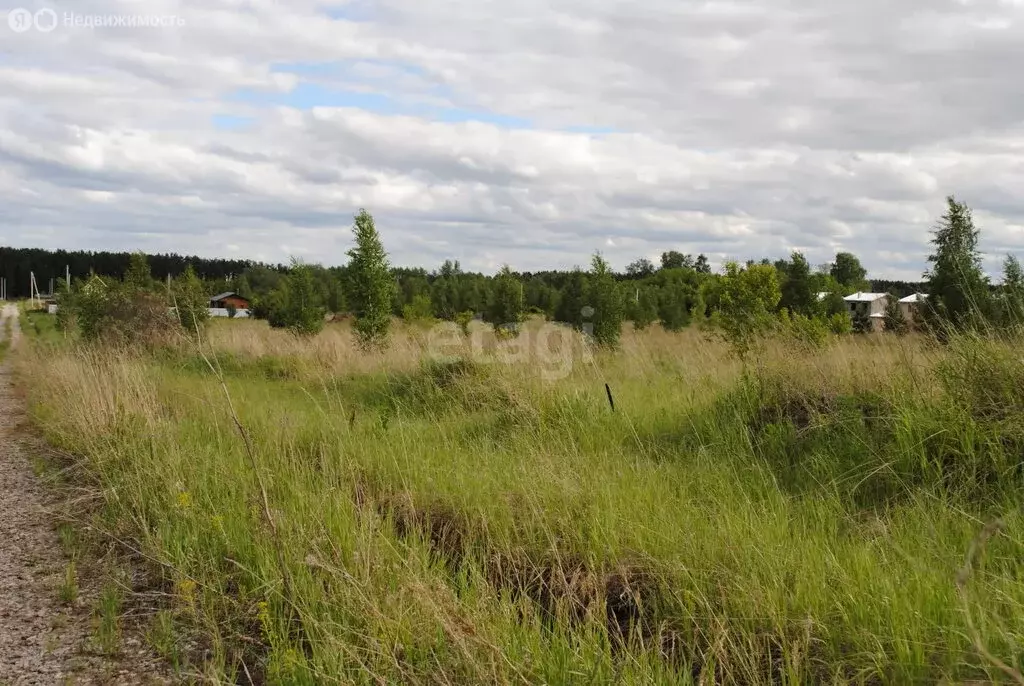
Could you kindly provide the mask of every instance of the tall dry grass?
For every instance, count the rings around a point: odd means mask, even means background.
[[[387,353],[361,351],[343,325],[306,342],[251,322],[222,322],[210,329],[208,340],[254,448],[255,474],[215,380],[188,348],[146,356],[68,346],[27,349],[16,361],[37,421],[52,441],[75,453],[103,503],[94,522],[160,562],[177,636],[201,636],[210,653],[188,668],[219,680],[245,679],[246,672],[271,683],[902,683],[995,678],[1001,674],[976,651],[976,641],[1011,664],[1024,629],[1019,476],[1011,453],[1020,447],[1014,386],[986,381],[998,372],[1024,380],[1006,344],[969,342],[939,350],[916,338],[845,337],[818,351],[784,339],[769,340],[745,369],[721,344],[699,332],[625,331],[620,352],[595,351],[574,334],[500,342],[487,334],[441,346],[423,329],[401,328]],[[973,636],[953,579],[976,532],[992,512],[1010,513],[967,594],[979,636]],[[285,552],[283,575],[261,509],[261,476]],[[977,391],[966,405],[957,392],[968,384]],[[615,395],[616,412],[607,405],[605,383]]]

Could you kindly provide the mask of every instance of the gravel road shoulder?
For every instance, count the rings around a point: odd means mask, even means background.
[[[64,603],[59,594],[69,563],[60,545],[50,508],[52,497],[33,472],[26,447],[32,445],[23,430],[27,423],[21,400],[14,393],[9,360],[0,365],[0,685],[45,684],[159,684],[172,683],[138,637],[125,631],[115,658],[104,654],[96,645],[92,599],[100,593],[86,578],[78,578],[79,591],[77,600]],[[18,312],[15,306],[5,306],[0,319],[12,318],[12,345],[18,345]],[[0,336],[6,328],[0,320]]]

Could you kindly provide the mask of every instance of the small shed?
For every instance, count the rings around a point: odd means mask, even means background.
[[[233,292],[225,292],[212,297],[210,300],[210,308],[219,309],[224,309],[233,308],[236,310],[248,310],[250,306],[250,302],[246,299]]]

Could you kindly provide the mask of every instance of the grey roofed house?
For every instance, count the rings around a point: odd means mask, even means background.
[[[871,319],[872,327],[876,332],[882,330],[885,309],[891,297],[888,293],[857,292],[843,298],[852,316],[859,312],[865,314]]]
[[[898,306],[903,316],[908,322],[912,321],[920,315],[920,306],[927,301],[928,295],[923,293],[914,293],[906,297],[902,298],[898,301]]]

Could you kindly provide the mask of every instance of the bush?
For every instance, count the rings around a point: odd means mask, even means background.
[[[799,314],[794,314],[788,318],[787,328],[789,334],[798,341],[815,348],[822,347],[827,340],[830,333],[830,325],[828,321],[817,317],[809,317]]]
[[[94,276],[74,292],[65,297],[61,309],[66,309],[65,319],[77,323],[82,339],[89,342],[101,341],[117,345],[156,344],[168,341],[172,336],[177,323],[172,315],[166,298],[143,290],[137,290],[132,283],[109,282]]]
[[[415,296],[411,302],[403,307],[402,316],[406,321],[413,322],[429,323],[433,321],[433,305],[429,296],[423,294]]]
[[[474,317],[474,313],[471,311],[464,311],[455,315],[455,320],[464,336],[470,336],[470,324]]]
[[[831,314],[827,319],[828,327],[832,333],[841,335],[851,333],[853,329],[852,321],[850,315],[845,311]]]

